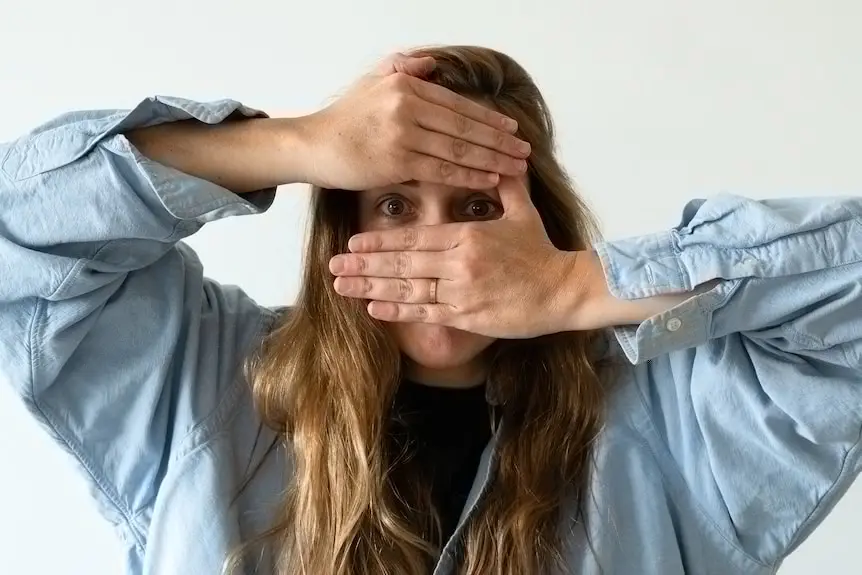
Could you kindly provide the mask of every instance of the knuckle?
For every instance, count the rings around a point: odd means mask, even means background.
[[[418,305],[416,308],[416,315],[417,319],[423,320],[427,319],[429,314],[426,305]]]
[[[395,256],[394,263],[395,273],[396,277],[402,277],[406,276],[409,272],[410,268],[410,258],[408,254],[404,252],[398,252]]]
[[[463,280],[467,280],[469,281],[472,276],[472,268],[470,262],[466,259],[461,258],[455,265],[455,271],[459,277]]]
[[[475,252],[471,252],[466,256],[466,260],[465,265],[471,277],[475,277],[479,275],[482,270],[484,263],[480,257]]]
[[[460,135],[465,135],[469,133],[471,129],[471,123],[469,119],[465,116],[461,114],[455,114],[455,126],[456,132]]]
[[[411,227],[407,227],[402,229],[402,239],[403,243],[406,248],[414,248],[418,241],[418,232],[415,228]]]
[[[409,76],[402,71],[399,70],[387,76],[386,81],[392,86],[398,90],[402,91],[409,86]]]
[[[459,302],[458,311],[463,314],[474,314],[480,310],[480,302],[477,301],[475,294],[471,291],[465,290],[459,295],[461,296]]]
[[[438,163],[438,171],[439,175],[443,182],[448,182],[452,180],[457,173],[457,167],[452,163],[441,159]]]
[[[409,110],[411,99],[408,93],[397,88],[388,98],[388,113],[394,118],[402,118]]]
[[[467,282],[472,284],[478,280],[480,275],[477,268],[478,268],[477,264],[473,261],[465,261],[463,268],[464,272],[464,277]]]
[[[363,255],[362,257],[361,255],[356,257],[356,264],[359,271],[359,272],[363,272],[367,270],[368,264],[367,260]]]
[[[467,142],[462,139],[454,138],[451,144],[451,150],[452,156],[456,159],[462,159],[466,155],[468,148]]]
[[[407,147],[409,137],[408,136],[408,131],[404,123],[399,122],[395,122],[391,127],[389,131],[389,139],[393,147],[400,148]]]
[[[410,97],[406,93],[400,92],[396,92],[393,97],[392,102],[392,110],[395,118],[401,119],[405,116],[410,104]]]
[[[373,288],[371,280],[367,278],[362,278],[361,287],[360,286],[361,293],[366,294],[370,293]]]
[[[401,279],[397,281],[398,293],[398,297],[400,301],[405,302],[410,300],[414,292],[413,286],[412,282],[405,279]]]

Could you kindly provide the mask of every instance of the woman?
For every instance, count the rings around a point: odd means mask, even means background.
[[[80,464],[104,515],[116,525],[127,546],[130,573],[307,573],[656,573],[772,573],[824,517],[859,472],[862,391],[862,201],[855,198],[756,201],[728,195],[688,203],[677,228],[613,243],[598,240],[590,217],[553,155],[553,129],[544,101],[526,72],[504,54],[481,48],[449,46],[391,58],[331,106],[306,118],[271,119],[231,101],[205,104],[173,99],[148,99],[132,111],[67,114],[0,148],[0,253],[6,272],[0,285],[0,368],[38,420]],[[193,251],[180,241],[216,218],[267,211],[277,184],[307,181],[315,186],[311,230],[301,294],[292,308],[263,309],[238,288],[207,280]]]

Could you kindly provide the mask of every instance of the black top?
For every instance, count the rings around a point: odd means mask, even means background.
[[[398,445],[403,447],[406,440],[412,468],[432,481],[432,498],[441,520],[443,544],[448,540],[456,526],[473,483],[481,455],[491,437],[490,409],[485,399],[485,385],[464,389],[435,387],[404,381],[397,392],[393,412],[395,419],[392,430]]]

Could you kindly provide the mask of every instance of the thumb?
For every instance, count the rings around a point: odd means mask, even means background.
[[[504,217],[511,219],[511,218],[534,214],[538,215],[530,197],[530,193],[526,185],[526,176],[522,177],[501,176],[497,188],[504,211]]]

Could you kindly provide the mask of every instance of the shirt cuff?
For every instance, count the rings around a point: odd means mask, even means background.
[[[103,141],[115,135],[135,129],[171,122],[195,119],[208,124],[218,124],[232,117],[268,117],[265,112],[247,107],[236,101],[228,99],[205,103],[175,97],[155,96],[143,100],[131,110],[108,111],[96,111],[78,114],[78,118],[65,120],[61,118],[43,127],[39,132],[28,135],[24,144],[12,147],[1,165],[3,169],[13,181],[19,181],[66,165],[84,156]]]
[[[729,297],[732,285],[721,282],[702,294],[694,291],[697,285],[678,247],[675,232],[673,230],[611,242],[606,241],[598,242],[593,246],[602,265],[609,291],[616,298],[628,300],[692,292],[692,296],[674,307],[651,317],[637,325],[613,327],[614,334],[629,361],[633,364],[639,364],[669,352],[694,347],[708,341],[711,328],[712,313]]]
[[[177,233],[186,234],[197,229],[205,223],[231,216],[266,212],[275,200],[276,187],[242,194],[237,194],[227,189],[151,160],[143,155],[126,139],[122,138],[120,143],[128,148],[123,152],[130,153],[169,213],[183,222],[177,229]],[[193,119],[209,124],[217,124],[233,118],[269,117],[265,112],[247,107],[234,100],[224,100],[206,103],[171,97],[157,97],[146,99],[120,121],[108,130],[107,134],[125,132],[131,129],[173,121]]]

